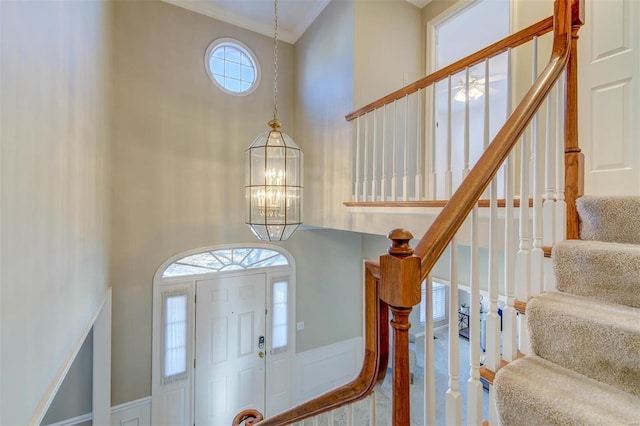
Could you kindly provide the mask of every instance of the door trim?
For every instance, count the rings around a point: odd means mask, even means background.
[[[289,365],[293,366],[295,357],[295,304],[296,298],[295,259],[287,250],[275,245],[259,243],[250,244],[231,244],[210,246],[193,249],[179,253],[164,261],[157,270],[153,278],[152,337],[152,425],[177,424],[194,424],[195,390],[194,370],[195,348],[195,315],[196,281],[217,278],[262,273],[266,274],[266,301],[271,301],[271,283],[273,279],[287,277],[289,282],[288,307],[288,317]],[[161,375],[161,335],[162,331],[161,314],[161,302],[163,293],[176,291],[177,290],[186,290],[188,295],[187,360],[187,377],[179,383],[162,384]],[[202,252],[226,249],[237,249],[239,248],[249,248],[273,250],[285,256],[289,264],[287,265],[214,272],[199,274],[170,277],[163,277],[163,273],[168,267],[181,258]],[[293,374],[288,381],[290,397],[289,405],[293,404]],[[265,381],[265,392],[269,387],[269,374]],[[270,314],[267,318],[267,329],[271,326]],[[269,365],[267,362],[267,374]]]

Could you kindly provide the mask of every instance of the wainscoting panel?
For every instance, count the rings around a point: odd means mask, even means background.
[[[305,352],[296,355],[295,368],[295,398],[294,405],[317,396],[331,389],[348,382],[357,376],[362,365],[363,353],[363,337],[358,337]]]
[[[141,399],[129,402],[112,408],[111,421],[112,426],[151,426],[151,397],[147,397]]]

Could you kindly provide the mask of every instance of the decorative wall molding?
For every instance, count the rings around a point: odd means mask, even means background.
[[[111,426],[151,426],[151,406],[152,398],[149,396],[113,407],[111,411]]]
[[[90,421],[92,421],[93,417],[92,413],[87,413],[89,414],[86,414],[69,419],[54,423],[47,425],[48,426],[73,426],[81,424]]]
[[[294,404],[298,404],[321,394],[340,385],[347,383],[357,376],[362,363],[363,355],[363,339],[361,336],[301,353],[296,354],[294,378],[295,376],[294,391],[295,399]]]
[[[152,397],[147,397],[125,403],[111,408],[111,420],[110,425],[115,426],[151,426],[151,405]],[[46,426],[73,426],[82,424],[93,420],[93,413],[88,413],[83,415],[48,425]]]

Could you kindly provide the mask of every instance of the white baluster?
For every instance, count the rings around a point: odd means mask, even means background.
[[[515,288],[514,241],[515,237],[514,228],[514,154],[512,150],[507,159],[503,170],[504,176],[505,212],[504,272],[506,305],[502,312],[503,334],[503,358],[507,361],[513,361],[517,356],[517,312],[514,307],[515,298],[514,296]],[[510,48],[507,53],[507,71],[508,75],[507,96],[507,116],[511,115],[512,109],[511,52]]]
[[[515,253],[514,233],[514,156],[511,152],[505,163],[504,171],[505,201],[505,230],[504,253],[504,272],[506,305],[502,311],[503,337],[503,346],[502,350],[504,359],[509,362],[517,359],[517,312],[514,306],[515,278],[514,251]]]
[[[364,127],[365,125],[364,134],[363,148],[364,154],[363,168],[364,174],[363,172],[362,195],[362,201],[366,202],[368,201],[367,196],[368,168],[369,170],[368,163],[368,133],[369,129],[368,122],[368,112],[364,117]]]
[[[377,109],[374,109],[372,113],[373,113],[373,124],[372,157],[372,165],[371,188],[371,201],[377,201],[377,182],[378,178],[377,173],[377,115]]]
[[[436,423],[435,374],[435,363],[433,319],[433,307],[426,304],[425,327],[425,333],[424,352],[425,356],[424,365],[424,414],[425,424],[432,425]],[[426,301],[432,300],[430,296],[433,292],[432,278],[430,274],[426,279],[425,288],[425,295]]]
[[[360,159],[361,161],[360,154],[360,127],[361,117],[356,118],[356,151],[355,158],[356,162],[355,175],[354,198],[355,202],[359,201],[360,191]]]
[[[484,82],[484,114],[483,137],[483,150],[486,150],[490,143],[490,88],[489,84],[490,74],[489,63],[489,59],[485,59]],[[487,198],[489,194],[486,189],[483,194],[483,198]]]
[[[543,220],[544,226],[543,231],[542,242],[543,246],[553,246],[555,234],[555,176],[555,165],[556,149],[554,135],[554,125],[553,106],[552,101],[555,97],[555,88],[546,99],[546,125],[545,148],[545,187],[543,207]]]
[[[469,106],[470,102],[469,95],[469,87],[470,71],[469,67],[466,67],[465,76],[465,98],[464,121],[464,133],[463,164],[462,179],[466,178],[470,170],[469,165],[470,137],[470,119]]]
[[[417,93],[417,97],[416,142],[416,153],[415,157],[416,161],[416,169],[414,191],[415,200],[417,201],[423,199],[422,190],[423,181],[422,168],[422,160],[421,149],[423,142],[421,135],[422,135],[422,115],[421,100],[424,93],[421,94],[421,89],[419,89]]]
[[[314,426],[318,426],[318,420],[319,416],[315,416],[313,420],[313,424]]]
[[[494,177],[490,183],[489,188],[490,211],[489,212],[489,261],[488,281],[489,299],[489,311],[486,317],[486,365],[496,373],[500,367],[500,318],[497,313],[498,307],[498,295],[499,291],[498,270],[498,222],[497,213],[498,209],[497,202],[497,177]],[[487,59],[485,73],[485,106],[484,136],[485,148],[489,145],[490,131],[490,97],[488,84],[489,76],[488,61]]]
[[[542,248],[542,198],[543,178],[542,147],[539,135],[539,112],[533,116],[531,127],[533,164],[532,165],[532,183],[533,217],[532,248],[530,255],[531,267],[531,282],[529,296],[531,297],[539,295],[542,291],[543,285],[543,266],[544,254]],[[537,79],[538,38],[534,36],[533,43],[533,50],[532,83]]]
[[[437,135],[436,131],[437,129],[437,109],[436,111],[437,104],[436,100],[437,96],[436,83],[433,83],[431,87],[431,93],[432,97],[431,104],[431,140],[429,145],[430,149],[429,155],[430,155],[431,164],[430,195],[430,199],[437,199],[437,174],[436,157],[437,151],[436,147]]]
[[[449,361],[449,387],[445,395],[446,417],[446,424],[451,425],[457,425],[461,424],[462,405],[462,396],[459,390],[459,358],[458,323],[458,276],[457,253],[457,244],[455,236],[450,243],[450,278],[449,313]]]
[[[452,77],[448,76],[448,89],[447,130],[446,153],[446,161],[445,184],[445,199],[450,199],[452,192]]]
[[[334,411],[336,410],[333,410],[328,413],[328,424],[329,426],[333,426],[335,422],[334,421]]]
[[[348,426],[353,426],[354,424],[354,410],[353,403],[352,403],[347,406],[347,422]]]
[[[387,138],[386,127],[387,105],[386,103],[383,107],[383,112],[382,135],[382,150],[381,157],[382,162],[381,185],[381,201],[384,202],[386,201],[386,189],[387,185],[386,178],[386,172],[387,168],[386,161],[386,136]]]
[[[376,397],[376,392],[375,390],[370,394],[369,398],[370,404],[369,406],[370,410],[370,418],[369,425],[374,426],[377,424]]]
[[[392,167],[391,190],[391,195],[392,201],[397,201],[397,137],[397,101],[394,100],[393,106],[394,106],[393,110],[394,120],[393,118],[392,149]]]
[[[565,167],[564,142],[564,129],[565,117],[564,113],[565,107],[565,72],[558,81],[557,86],[556,125],[556,195],[555,233],[555,242],[565,241],[566,237],[566,212],[565,189],[565,182],[564,171]]]
[[[548,96],[546,102],[546,118],[545,153],[544,165],[545,167],[545,188],[544,201],[542,207],[542,246],[550,247],[554,246],[555,228],[555,202],[554,198],[555,194],[555,160],[556,154],[555,148],[553,102],[555,99],[555,88]],[[543,291],[548,292],[557,290],[555,278],[551,263],[543,261]]]
[[[528,301],[530,289],[530,263],[529,240],[529,165],[530,155],[528,131],[526,129],[521,141],[520,178],[520,197],[519,220],[519,250],[517,254],[517,263],[518,267],[516,297],[524,302]],[[528,353],[528,333],[526,327],[526,321],[519,321],[520,333],[520,351],[524,353]]]
[[[403,182],[402,197],[403,201],[408,201],[408,124],[409,110],[408,95],[405,95],[405,102],[404,125],[404,137],[403,160]]]
[[[478,208],[476,204],[471,213],[471,247],[470,270],[470,283],[471,291],[470,300],[469,323],[470,333],[469,350],[470,377],[467,383],[467,393],[468,397],[467,408],[467,425],[479,425],[483,422],[482,413],[482,409],[483,387],[480,381],[480,365],[481,357],[480,348],[481,344],[480,333],[480,292],[479,275],[478,218]]]

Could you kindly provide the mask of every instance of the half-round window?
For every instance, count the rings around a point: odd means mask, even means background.
[[[281,253],[274,250],[262,248],[234,248],[230,249],[222,249],[202,252],[184,257],[174,262],[167,267],[163,273],[162,277],[165,278],[188,275],[193,275],[235,270],[248,269],[289,265],[288,259]]]
[[[253,92],[259,83],[260,75],[259,65],[254,55],[249,48],[238,40],[227,38],[221,38],[212,42],[207,49],[205,56],[205,67],[208,75],[215,85],[225,92],[234,95],[247,95]]]

